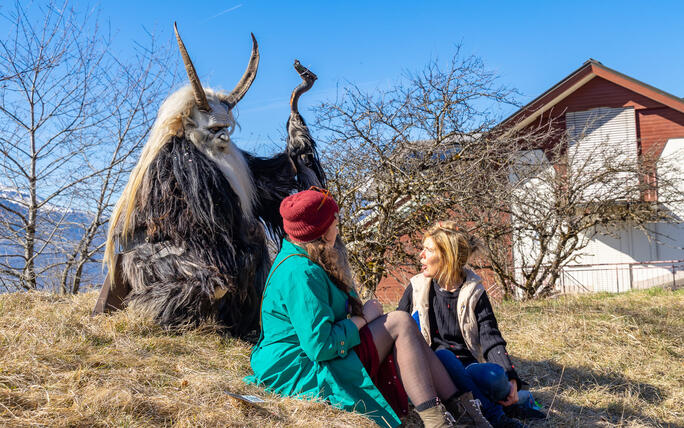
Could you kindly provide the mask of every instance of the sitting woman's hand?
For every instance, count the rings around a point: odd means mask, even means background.
[[[366,302],[363,307],[363,311],[364,317],[368,323],[383,315],[384,312],[382,305],[377,299],[371,299]]]
[[[517,382],[513,379],[509,381],[510,385],[510,390],[508,395],[504,400],[497,402],[503,406],[509,406],[517,403],[519,399],[518,395],[517,386]]]
[[[358,316],[352,316],[350,319],[356,326],[358,330],[361,330],[367,323],[364,317]]]

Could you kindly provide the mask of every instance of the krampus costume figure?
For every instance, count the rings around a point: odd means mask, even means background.
[[[170,95],[161,106],[149,139],[112,214],[105,257],[110,272],[94,312],[98,313],[130,304],[141,308],[166,327],[194,325],[204,319],[216,318],[234,335],[244,336],[256,327],[261,294],[270,265],[266,234],[280,240],[284,234],[278,208],[282,199],[293,192],[326,183],[315,145],[297,109],[297,101],[300,95],[311,87],[317,77],[295,61],[295,67],[304,81],[292,93],[287,150],[271,158],[256,157],[236,148],[230,137],[236,124],[231,111],[248,90],[256,75],[259,59],[258,47],[253,35],[252,55],[245,73],[233,91],[227,94],[202,87],[176,28],[176,36],[191,84]]]

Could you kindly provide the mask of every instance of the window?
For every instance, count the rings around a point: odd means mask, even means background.
[[[637,152],[635,117],[634,108],[610,108],[601,107],[592,110],[566,113],[566,128],[569,138],[568,158],[573,180],[577,180],[582,191],[582,199],[587,202],[606,197],[613,199],[633,200],[638,197]]]

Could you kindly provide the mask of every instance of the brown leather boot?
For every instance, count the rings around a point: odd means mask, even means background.
[[[437,406],[421,411],[417,412],[424,424],[425,428],[446,428],[453,427],[453,416],[448,412],[443,404],[438,404]]]
[[[466,424],[473,427],[480,428],[492,428],[492,426],[481,413],[479,400],[473,398],[472,392],[467,392],[459,396],[452,398],[445,402],[445,405],[447,409],[453,416],[458,424]]]

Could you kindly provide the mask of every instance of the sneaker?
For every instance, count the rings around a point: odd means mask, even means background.
[[[524,424],[516,420],[509,417],[504,414],[500,417],[498,421],[492,423],[493,428],[528,428]]]

